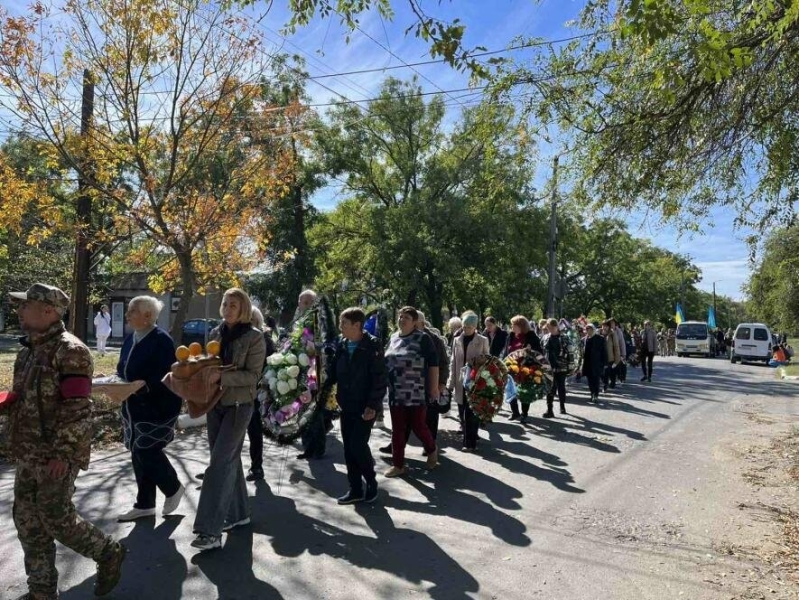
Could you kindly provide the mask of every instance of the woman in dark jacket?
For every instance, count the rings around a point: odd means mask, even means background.
[[[495,318],[489,315],[484,322],[484,336],[488,338],[491,356],[501,357],[507,343],[508,334],[506,331],[499,327]]]
[[[363,501],[373,503],[377,496],[377,485],[373,459],[369,446],[369,439],[377,411],[382,408],[387,386],[386,364],[381,345],[376,338],[364,331],[365,314],[360,308],[354,307],[343,311],[339,318],[339,326],[342,336],[336,347],[335,356],[330,367],[329,385],[337,384],[337,400],[341,409],[340,424],[350,490],[338,499],[338,504],[350,504]],[[365,492],[363,486],[364,480],[366,484]]]
[[[582,375],[587,378],[589,388],[592,402],[598,402],[600,385],[600,380],[605,370],[608,360],[606,345],[606,340],[601,336],[596,334],[594,324],[590,323],[586,325],[586,334],[584,345],[582,368]]]
[[[163,450],[174,437],[174,429],[181,406],[181,399],[162,384],[161,380],[170,369],[174,361],[174,343],[168,333],[155,324],[163,304],[154,297],[140,296],[131,300],[126,315],[129,326],[134,330],[124,341],[117,367],[117,375],[128,381],[144,380],[146,385],[123,402],[121,410],[126,448],[130,449],[138,490],[136,502],[132,509],[118,518],[122,522],[155,515],[156,489],[160,489],[166,498],[162,514],[169,515],[177,509],[185,490],[179,481],[175,470]]]
[[[527,318],[522,315],[516,315],[511,320],[512,332],[508,334],[506,343],[501,355],[502,359],[510,353],[528,347],[537,353],[542,353],[542,348],[540,339],[537,334],[533,331]],[[509,420],[526,420],[529,410],[530,404],[523,404],[522,408],[523,416],[519,411],[519,405],[518,401],[515,397],[510,403],[512,413]]]

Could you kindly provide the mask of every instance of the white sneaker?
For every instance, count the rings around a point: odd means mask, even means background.
[[[221,548],[221,536],[217,536],[202,534],[198,534],[195,540],[191,544],[192,547],[200,549],[202,551]]]
[[[222,531],[225,532],[229,531],[237,527],[247,525],[251,523],[251,519],[249,517],[245,517],[245,518],[236,522],[230,523],[225,523],[223,526]]]
[[[117,520],[119,522],[127,522],[136,520],[140,518],[155,516],[155,508],[143,509],[135,508],[119,516]]]
[[[181,484],[179,488],[172,496],[165,498],[162,514],[164,516],[172,514],[178,507],[180,503],[185,492],[185,487]]]

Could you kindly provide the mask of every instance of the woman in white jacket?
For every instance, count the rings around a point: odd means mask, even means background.
[[[106,305],[102,305],[100,310],[95,317],[94,322],[95,333],[97,342],[97,352],[101,355],[105,355],[106,351],[106,342],[112,331],[111,322],[111,316]]]
[[[462,334],[454,339],[450,362],[450,373],[447,388],[453,391],[454,397],[458,407],[464,436],[462,450],[466,452],[474,451],[476,447],[480,422],[478,417],[472,412],[464,398],[464,392],[462,370],[464,366],[480,356],[490,354],[490,345],[488,339],[476,331],[479,320],[477,315],[472,311],[467,311],[461,316],[463,325]]]

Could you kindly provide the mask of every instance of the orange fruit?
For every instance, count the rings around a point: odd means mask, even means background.
[[[190,355],[194,357],[201,355],[203,349],[201,344],[197,342],[194,342],[190,344],[189,349]]]
[[[206,351],[209,356],[218,356],[221,350],[221,345],[219,341],[213,340],[207,343],[206,347]]]
[[[187,361],[191,355],[190,349],[183,344],[176,349],[175,354],[177,360],[181,362]]]

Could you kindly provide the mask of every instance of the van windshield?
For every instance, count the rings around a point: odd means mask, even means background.
[[[708,336],[708,329],[706,324],[679,324],[676,333],[676,339],[706,339]]]

